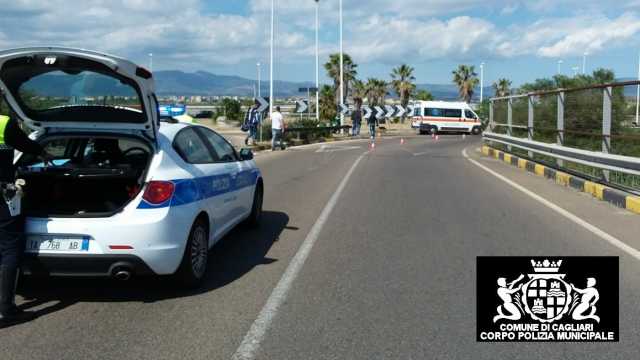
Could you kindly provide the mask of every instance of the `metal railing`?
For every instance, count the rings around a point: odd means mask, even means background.
[[[636,102],[636,88],[640,85],[640,81],[629,81],[574,88],[535,92],[502,97],[492,98],[490,102],[489,127],[483,136],[485,141],[527,158],[616,187],[635,192],[640,192],[640,131],[635,114]]]

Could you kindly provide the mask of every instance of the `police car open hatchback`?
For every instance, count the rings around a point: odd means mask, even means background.
[[[0,91],[16,116],[35,132],[31,135],[55,158],[49,165],[27,155],[16,155],[17,176],[27,181],[22,211],[26,218],[26,272],[66,276],[111,276],[123,279],[142,274],[176,274],[185,284],[198,285],[205,275],[209,249],[237,224],[258,225],[262,210],[263,180],[250,151],[237,152],[223,137],[208,128],[198,125],[160,122],[152,73],[126,60],[90,51],[61,48],[28,48],[0,52]]]

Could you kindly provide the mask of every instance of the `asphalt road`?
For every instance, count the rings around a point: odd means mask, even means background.
[[[260,230],[236,229],[213,249],[208,281],[201,290],[193,292],[175,291],[166,279],[139,279],[124,283],[101,280],[72,280],[26,281],[19,290],[21,307],[39,312],[35,321],[0,330],[0,359],[228,359],[233,357],[292,261],[307,238],[314,237],[313,245],[277,309],[270,315],[253,358],[266,359],[635,359],[640,348],[640,260],[477,167],[462,155],[463,148],[474,159],[635,248],[640,248],[638,217],[492,159],[478,156],[479,138],[444,136],[438,142],[426,137],[411,137],[402,146],[397,138],[381,139],[374,151],[367,152],[367,142],[347,142],[258,155],[257,160],[266,178],[265,219]],[[620,343],[476,343],[475,260],[480,255],[564,256],[577,255],[620,255]],[[330,213],[322,212],[332,200],[335,206]],[[325,221],[314,227],[320,216]],[[351,177],[342,182],[351,168]]]

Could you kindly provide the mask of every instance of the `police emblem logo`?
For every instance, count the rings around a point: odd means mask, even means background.
[[[617,284],[618,258],[610,257],[549,259],[499,258],[478,257],[478,341],[617,341],[618,324],[617,315],[618,309]],[[494,295],[490,296],[484,291],[479,290],[493,278]],[[603,262],[608,265],[598,268],[591,266],[594,261]],[[607,297],[601,300],[599,287],[605,287]],[[606,320],[601,325],[601,316],[604,311]],[[570,278],[564,268],[570,268],[572,274]],[[504,263],[505,267],[500,271],[499,263]],[[587,275],[581,279],[578,273]],[[601,329],[613,331],[597,331]],[[575,323],[580,326],[572,327]]]

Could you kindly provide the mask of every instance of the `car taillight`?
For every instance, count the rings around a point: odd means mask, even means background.
[[[175,185],[171,182],[165,181],[151,181],[148,185],[143,195],[143,199],[152,204],[161,204],[165,202],[170,199],[173,195],[175,189]]]

